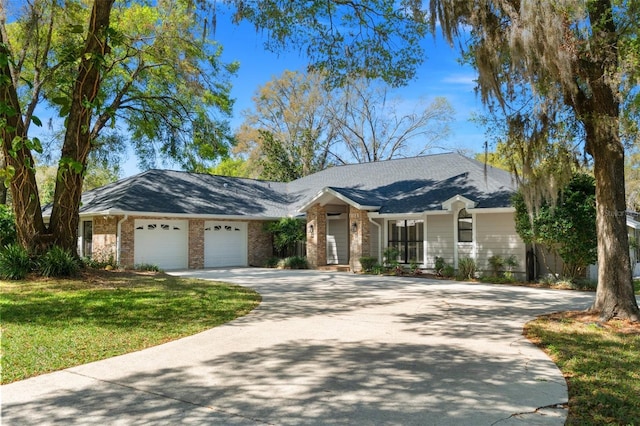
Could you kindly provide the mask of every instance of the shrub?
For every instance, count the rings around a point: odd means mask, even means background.
[[[443,271],[447,264],[443,258],[438,256],[435,256],[435,263],[434,267],[436,276],[443,276]]]
[[[454,277],[455,275],[455,270],[453,266],[449,265],[445,265],[442,271],[442,276],[448,278]]]
[[[305,221],[297,218],[283,218],[278,221],[265,225],[265,230],[273,235],[273,245],[280,256],[286,256],[295,254],[295,249],[296,243],[306,241]]]
[[[281,260],[277,257],[269,257],[265,262],[264,266],[267,268],[276,268],[278,265],[280,261]]]
[[[411,259],[410,262],[410,270],[413,276],[414,275],[419,275],[422,273],[420,269],[419,270],[419,265],[417,261],[415,259]]]
[[[366,257],[360,257],[359,260],[362,267],[363,271],[367,273],[371,273],[375,265],[378,263],[377,258],[368,256],[364,256]]]
[[[396,269],[399,264],[398,257],[400,253],[396,247],[388,247],[383,251],[384,262],[384,266],[385,266],[391,269]]]
[[[487,276],[482,276],[479,280],[483,283],[503,284],[507,284],[514,283],[515,279],[512,274],[509,273],[502,276],[495,276],[491,275]]]
[[[383,273],[384,271],[384,266],[379,263],[376,263],[373,267],[371,273],[377,275],[379,275]]]
[[[516,256],[514,255],[510,255],[509,257],[505,259],[505,262],[504,262],[508,272],[512,272],[514,268],[518,266],[518,261]]]
[[[597,288],[597,281],[595,281],[587,279],[576,279],[571,282],[571,288],[578,290],[595,291]]]
[[[138,271],[151,272],[162,272],[162,270],[158,265],[146,263],[142,263],[138,264],[134,264],[134,270]]]
[[[493,276],[496,277],[500,276],[504,268],[505,262],[504,258],[500,256],[496,255],[489,257],[488,261],[491,266],[492,270]]]
[[[0,277],[4,279],[20,280],[25,278],[26,276],[31,270],[33,266],[27,250],[18,244],[14,243],[5,246],[0,252]]]
[[[12,211],[11,207],[7,205],[0,205],[0,247],[3,247],[12,244],[16,241],[16,235],[17,235],[15,222],[15,218]]]
[[[306,257],[296,256],[292,256],[287,258],[286,258],[281,261],[282,266],[286,269],[308,269],[308,265]]]
[[[77,258],[72,253],[58,246],[54,246],[38,259],[38,264],[41,274],[46,277],[61,277],[72,276],[77,274],[80,266]]]
[[[473,258],[464,258],[459,260],[459,267],[457,279],[462,280],[470,280],[475,278],[476,268],[476,264]]]

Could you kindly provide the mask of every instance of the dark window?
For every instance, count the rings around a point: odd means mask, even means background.
[[[83,221],[82,224],[83,233],[82,244],[82,255],[88,257],[92,256],[92,221]]]
[[[399,252],[397,260],[401,263],[410,263],[414,261],[418,263],[422,263],[424,256],[424,222],[421,220],[396,220],[388,222],[388,247],[395,247]]]
[[[458,242],[473,242],[473,223],[472,214],[468,213],[466,209],[461,209],[458,215]]]

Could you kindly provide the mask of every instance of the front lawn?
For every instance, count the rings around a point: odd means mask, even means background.
[[[614,320],[604,324],[600,323],[597,316],[583,312],[564,312],[541,317],[525,326],[525,335],[544,350],[558,366],[567,380],[569,393],[569,413],[566,425],[597,424],[638,425],[640,417],[640,324]]]
[[[0,302],[2,341],[2,384],[8,383],[37,375],[135,351],[197,333],[232,320],[249,312],[259,304],[261,299],[254,291],[233,285],[208,281],[176,278],[165,274],[94,271],[85,273],[77,279],[39,279],[23,281],[0,281]]]

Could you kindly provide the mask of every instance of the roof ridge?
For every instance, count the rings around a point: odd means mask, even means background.
[[[194,172],[181,170],[163,169],[150,169],[147,171],[169,172],[179,174],[183,174],[197,176],[201,176],[216,177],[234,180],[239,180],[256,182],[284,184],[288,182],[283,182],[272,180],[268,180],[256,178],[233,176],[222,175],[205,172]]]
[[[495,177],[489,172],[493,171],[499,173],[503,173],[508,174],[512,179],[513,177],[509,171],[496,167],[485,162],[482,162],[474,158],[471,158],[464,155],[460,154],[460,156],[478,168],[482,168],[482,172],[484,176],[487,181],[491,180],[492,183],[502,186],[503,184]]]

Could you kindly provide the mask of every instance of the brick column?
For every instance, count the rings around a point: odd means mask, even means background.
[[[307,238],[307,260],[310,267],[315,268],[326,265],[327,258],[326,249],[326,231],[327,227],[326,220],[326,209],[318,204],[316,204],[307,211],[307,222],[306,226]]]
[[[134,265],[134,218],[129,218],[121,224],[120,258],[119,261],[120,265],[126,268],[132,268]]]
[[[189,222],[188,265],[189,269],[200,269],[204,268],[204,220],[200,219],[190,219]]]
[[[260,221],[250,221],[248,224],[248,262],[250,266],[264,266],[268,259],[273,256],[273,248],[272,237],[270,233],[264,230],[265,224],[268,222]]]
[[[365,256],[370,256],[370,227],[371,225],[368,219],[368,215],[366,211],[360,210],[350,205],[349,210],[349,228],[350,254],[349,259],[350,267],[353,272],[359,272],[362,268],[359,259]],[[356,229],[354,230],[354,224]]]

